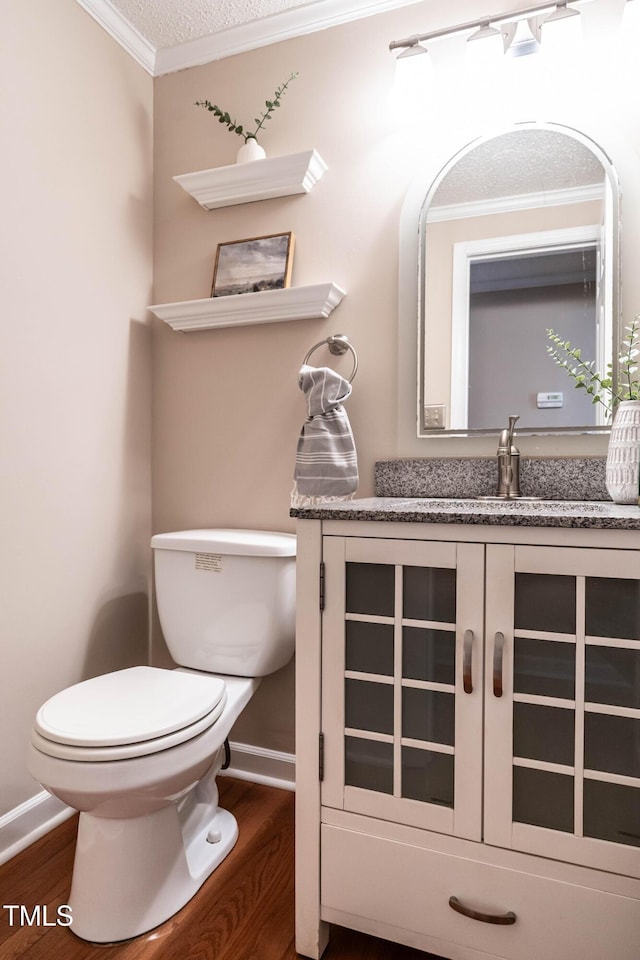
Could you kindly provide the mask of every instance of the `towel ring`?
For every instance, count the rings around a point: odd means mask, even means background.
[[[303,361],[303,365],[306,365],[312,354],[320,347],[326,344],[333,355],[339,356],[344,354],[348,350],[352,352],[354,362],[353,369],[348,381],[350,384],[354,379],[358,369],[358,358],[355,349],[346,335],[336,334],[329,337],[313,345],[306,355]]]

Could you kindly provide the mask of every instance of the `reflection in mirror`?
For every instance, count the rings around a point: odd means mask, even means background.
[[[565,126],[524,123],[501,135],[476,141],[451,159],[430,188],[421,214],[420,385],[421,436],[496,432],[510,414],[519,414],[518,432],[543,433],[607,429],[600,405],[594,405],[547,353],[549,328],[582,350],[583,358],[593,360],[603,373],[616,354],[618,331],[618,191],[616,174],[603,151],[588,138]],[[444,409],[444,424],[435,415]]]

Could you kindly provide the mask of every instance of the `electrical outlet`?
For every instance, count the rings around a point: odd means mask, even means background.
[[[426,429],[445,429],[445,423],[446,405],[442,404],[430,404],[423,407],[423,427]]]

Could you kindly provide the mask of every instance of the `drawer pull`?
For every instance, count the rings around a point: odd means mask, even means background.
[[[449,897],[449,904],[452,909],[468,918],[482,922],[501,925],[510,925],[516,923],[516,915],[511,910],[504,914],[491,914],[477,911],[464,905],[454,896]]]
[[[494,640],[493,667],[493,692],[495,697],[500,698],[503,694],[503,658],[504,636],[502,632],[498,631],[495,635]]]
[[[463,648],[463,688],[465,693],[469,694],[473,692],[472,674],[472,656],[474,635],[472,630],[466,630],[464,635]]]

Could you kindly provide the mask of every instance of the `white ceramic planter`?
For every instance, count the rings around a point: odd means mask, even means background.
[[[255,138],[249,137],[238,151],[236,163],[243,163],[266,158],[266,153],[263,147],[259,145]]]
[[[616,504],[638,504],[640,472],[640,400],[629,400],[619,403],[611,429],[606,466],[606,484],[609,495]]]

